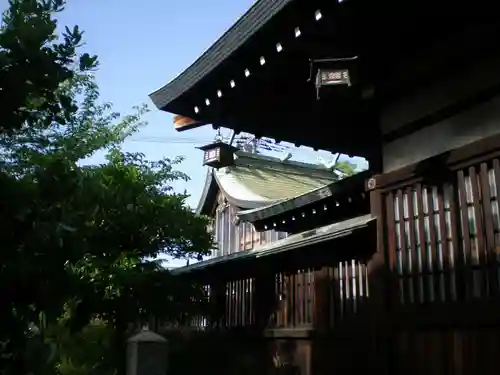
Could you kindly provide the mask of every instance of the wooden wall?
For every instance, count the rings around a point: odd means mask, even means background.
[[[491,374],[500,372],[500,252],[500,137],[495,137],[453,151],[427,161],[375,179],[382,209],[380,215],[384,222],[383,236],[385,255],[390,275],[387,286],[387,302],[384,313],[386,318],[388,369],[393,374]]]
[[[251,369],[265,374],[288,373],[307,375],[325,375],[343,371],[352,375],[375,371],[387,374],[472,374],[498,374],[500,368],[500,137],[483,141],[393,173],[376,176],[369,183],[372,209],[378,216],[376,241],[365,233],[358,233],[321,250],[325,254],[323,264],[307,265],[298,259],[295,268],[283,261],[254,267],[254,276],[211,283],[209,297],[216,307],[217,314],[198,319],[197,332],[189,337],[191,344],[184,346],[185,354],[201,346],[206,347],[206,367],[210,363],[221,374],[240,374]],[[359,257],[362,246],[374,248]]]

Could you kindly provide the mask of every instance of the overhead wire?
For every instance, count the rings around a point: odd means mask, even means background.
[[[187,137],[173,137],[169,136],[165,137],[153,136],[136,136],[128,139],[128,141],[140,143],[149,143],[172,144],[188,144],[192,145],[203,144],[207,144],[214,141],[209,138]],[[312,150],[296,148],[297,147],[286,147],[286,151],[291,153],[295,156],[303,156],[307,155],[312,156],[311,154]],[[234,140],[234,135],[236,135],[232,132],[227,135],[228,136],[223,136],[223,140],[227,142]],[[340,155],[337,155],[337,162]]]

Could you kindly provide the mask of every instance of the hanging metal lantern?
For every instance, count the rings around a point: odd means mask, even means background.
[[[235,147],[221,141],[216,141],[212,143],[204,146],[198,147],[200,150],[204,151],[204,158],[203,165],[209,166],[217,169],[225,167],[234,164],[234,153],[239,149]]]
[[[352,79],[353,61],[357,60],[357,56],[355,57],[343,58],[321,59],[310,59],[310,76],[308,81],[313,81],[314,70],[316,70],[315,83],[318,101],[320,98],[320,89],[324,87],[333,86],[352,86]]]

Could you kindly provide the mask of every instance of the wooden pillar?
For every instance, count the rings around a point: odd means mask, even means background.
[[[266,329],[271,328],[271,320],[276,309],[277,305],[277,299],[275,291],[275,273],[265,265],[261,265],[256,271],[255,276],[254,292],[252,296],[252,304],[254,311],[254,317],[255,333],[258,341],[256,348],[257,352],[256,354],[258,359],[256,368],[251,369],[256,373],[268,373],[270,367],[273,363],[273,359],[274,351],[269,347],[269,343],[266,337]]]
[[[255,292],[253,295],[253,302],[252,304],[255,308],[255,325],[260,332],[269,327],[270,320],[276,308],[277,299],[275,293],[275,274],[266,267],[262,267],[255,276]]]
[[[226,326],[226,282],[223,280],[213,281],[210,285],[210,296],[212,309],[210,319],[210,326],[213,328],[222,328]]]
[[[373,368],[381,371],[385,374],[390,374],[390,356],[392,344],[392,338],[389,314],[389,309],[392,290],[390,271],[388,265],[388,254],[386,246],[386,220],[385,207],[382,192],[376,185],[376,178],[370,178],[367,183],[367,189],[370,195],[370,210],[372,215],[377,218],[376,227],[375,252],[368,264],[369,304],[368,302],[370,319],[369,328],[371,339],[371,359],[373,363]]]
[[[314,271],[313,275],[313,324],[314,334],[311,343],[311,361],[309,373],[314,374],[322,375],[330,373],[329,365],[331,364],[330,357],[332,353],[330,352],[331,348],[328,344],[327,334],[329,327],[329,298],[330,282],[329,278],[328,267],[322,266]]]
[[[315,331],[321,334],[325,333],[329,327],[329,285],[330,281],[328,275],[328,267],[323,266],[314,272],[314,297],[313,324]]]

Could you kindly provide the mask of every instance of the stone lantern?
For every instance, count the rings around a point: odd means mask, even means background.
[[[165,338],[144,328],[141,332],[131,337],[127,342],[127,375],[167,375],[168,353],[168,343]]]

